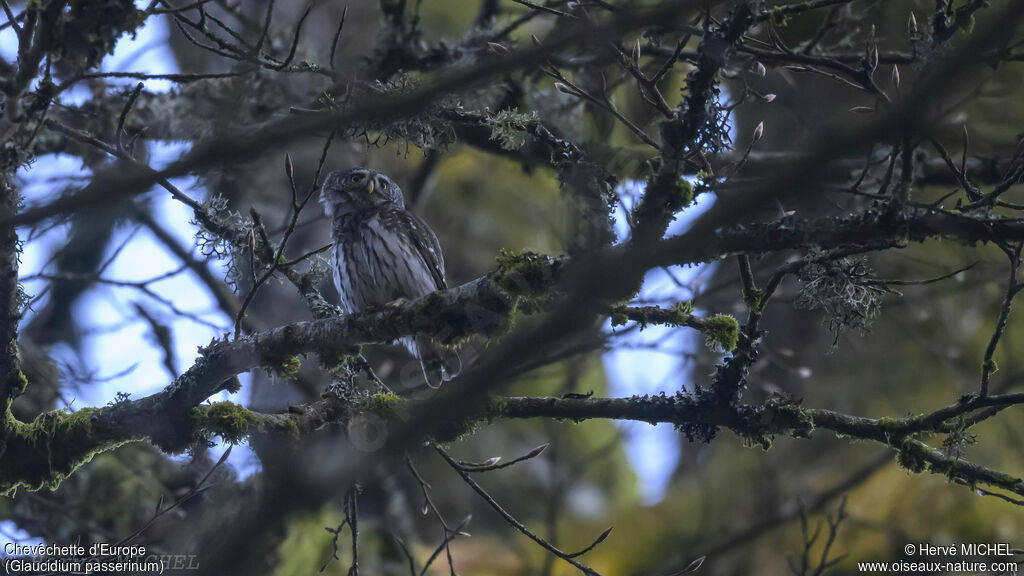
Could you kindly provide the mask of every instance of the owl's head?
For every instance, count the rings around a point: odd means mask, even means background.
[[[386,204],[393,204],[404,208],[404,200],[402,191],[388,176],[376,171],[360,167],[351,169],[331,172],[325,179],[321,191],[320,200],[329,216],[368,210]]]

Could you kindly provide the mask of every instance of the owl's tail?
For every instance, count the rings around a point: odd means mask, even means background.
[[[417,337],[415,341],[416,353],[420,361],[426,383],[432,388],[438,388],[444,383],[456,377],[460,372],[462,367],[460,358],[456,351],[443,348],[424,337]]]

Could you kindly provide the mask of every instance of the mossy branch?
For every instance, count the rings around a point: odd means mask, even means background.
[[[1024,405],[1024,394],[993,396],[969,402],[962,402],[926,415],[912,417],[874,419],[842,414],[829,410],[805,408],[792,401],[775,397],[762,405],[727,406],[717,402],[712,395],[678,393],[672,396],[637,396],[622,398],[492,397],[475,414],[452,427],[444,428],[445,440],[470,432],[480,423],[504,419],[549,418],[577,422],[593,419],[628,420],[670,424],[693,440],[709,440],[714,434],[698,438],[691,435],[696,430],[729,429],[750,445],[769,449],[775,436],[810,438],[815,430],[828,430],[839,435],[880,442],[894,450],[901,466],[915,473],[928,472],[946,475],[963,484],[992,486],[1024,496],[1024,480],[944,453],[913,436],[940,420],[945,421],[981,407]],[[356,414],[372,413],[388,418],[416,408],[414,403],[392,394],[378,394],[357,405],[348,404],[332,395],[294,409],[290,414],[259,414],[226,402],[195,409],[201,422],[197,430],[214,433],[234,442],[250,435],[281,434],[292,436],[309,433],[329,422],[345,424]]]
[[[739,330],[738,323],[733,316],[719,314],[706,318],[694,316],[692,302],[680,302],[670,308],[663,308],[656,306],[643,306],[639,307],[619,306],[613,307],[609,314],[613,326],[621,326],[630,321],[636,322],[642,330],[649,324],[657,324],[675,327],[688,327],[699,331],[705,335],[707,347],[726,352],[732,351],[737,345]]]
[[[198,361],[165,390],[151,396],[89,411],[88,423],[52,412],[31,423],[19,423],[6,410],[6,426],[0,458],[0,493],[22,486],[36,488],[53,485],[97,453],[130,441],[147,439],[169,453],[184,450],[193,440],[193,409],[217,392],[237,387],[236,374],[282,362],[281,370],[288,371],[297,356],[314,352],[336,357],[367,343],[388,343],[412,333],[425,333],[448,345],[474,335],[493,336],[506,332],[519,303],[553,297],[564,282],[589,278],[601,270],[640,270],[662,265],[691,263],[734,252],[754,253],[810,245],[839,245],[866,237],[897,235],[913,240],[942,235],[968,243],[1000,237],[1007,239],[1024,237],[1024,226],[1017,222],[931,211],[905,213],[899,218],[872,212],[846,219],[798,220],[785,219],[776,224],[716,232],[698,245],[690,235],[664,240],[640,254],[620,245],[605,250],[585,264],[592,273],[581,275],[568,257],[555,258],[534,254],[503,254],[496,271],[454,289],[435,293],[417,300],[341,318],[329,318],[291,324],[235,340],[215,341],[202,350]],[[862,438],[879,439],[890,429],[880,423],[851,424],[849,416],[823,426],[818,419],[829,420],[831,413],[813,414],[815,425]],[[718,320],[716,341],[730,348],[731,322]],[[326,418],[323,414],[313,414],[299,424],[300,430]],[[790,418],[800,415],[778,407],[773,414]],[[697,426],[692,432],[699,438],[709,431]],[[241,430],[220,428],[230,436]],[[928,421],[930,429],[945,421]]]
[[[163,391],[140,399],[69,414],[62,411],[47,412],[31,423],[18,422],[7,410],[5,421],[8,425],[0,445],[0,493],[8,493],[22,485],[31,489],[58,486],[61,480],[99,452],[107,451],[129,441],[148,440],[167,452],[181,452],[198,438],[219,435],[232,443],[256,431],[292,430],[293,425],[306,433],[327,420],[320,411],[298,418],[260,415],[228,403],[200,406],[203,401],[221,390],[237,391],[236,375],[257,368],[269,368],[283,374],[295,369],[298,355],[314,352],[334,358],[367,343],[389,343],[411,333],[426,333],[443,342],[455,342],[475,334],[493,335],[505,329],[516,300],[501,286],[510,284],[513,272],[507,270],[484,277],[454,289],[432,294],[412,302],[353,315],[297,323],[234,340],[215,341],[201,350],[197,362]]]

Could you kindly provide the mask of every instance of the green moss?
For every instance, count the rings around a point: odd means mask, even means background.
[[[887,417],[875,418],[874,424],[884,432],[891,434],[900,434],[905,433],[906,420],[901,418]]]
[[[301,367],[301,361],[297,355],[288,355],[277,359],[272,359],[264,358],[264,363],[262,367],[267,371],[276,375],[286,380],[295,380]]]
[[[282,421],[281,424],[280,430],[289,436],[297,439],[300,433],[297,421],[294,416],[290,416]]]
[[[364,401],[364,409],[376,412],[383,415],[393,414],[405,408],[406,399],[392,392],[381,392],[371,396]]]
[[[23,393],[27,388],[29,383],[26,374],[19,368],[15,368],[15,374],[16,382],[15,387],[12,391],[12,397],[15,397]]]
[[[649,324],[661,324],[674,327],[691,326],[692,313],[694,308],[692,302],[687,301],[677,303],[670,308],[662,308],[655,306],[643,306],[633,307],[621,306],[613,309],[611,314],[612,326],[624,325],[631,320],[637,323],[642,330]]]
[[[680,196],[679,199],[681,207],[687,207],[691,205],[695,196],[692,184],[683,177],[679,182],[679,192]]]
[[[650,315],[651,310],[645,307],[643,308],[635,308],[631,310],[629,316],[639,325],[641,329],[645,328],[651,320]]]
[[[765,450],[770,449],[774,436],[781,434],[799,438],[809,438],[815,429],[813,418],[793,399],[781,396],[772,396],[763,405],[751,411],[745,419],[741,429],[746,443],[750,446],[758,446]]]
[[[927,463],[920,452],[920,448],[909,440],[904,440],[897,455],[897,463],[900,467],[905,469],[914,473],[923,473],[927,468]]]
[[[732,316],[721,314],[710,317],[705,322],[704,333],[708,347],[712,349],[719,349],[726,352],[729,352],[735,349],[738,342],[738,338],[739,328],[737,320]]]
[[[96,410],[89,408],[72,413],[65,410],[60,410],[43,413],[30,423],[19,422],[8,410],[9,434],[4,443],[4,449],[0,458],[0,494],[12,495],[21,485],[32,491],[43,489],[55,490],[64,479],[99,453],[110,450],[131,440],[108,441],[98,438],[93,429],[93,416]]]
[[[205,406],[199,406],[192,409],[192,418],[193,436],[198,439],[206,439],[213,435],[221,436],[225,441],[234,444],[240,443],[252,429],[255,422],[255,415],[240,405],[225,401]]]
[[[658,195],[656,200],[654,196],[645,196],[644,201],[635,204],[630,213],[630,220],[638,224],[656,214],[666,213],[674,217],[676,213],[692,204],[696,195],[691,182],[685,178],[679,178],[678,180],[661,185],[666,187],[664,198]]]
[[[655,306],[647,306],[633,307],[621,306],[613,308],[610,315],[613,326],[623,325],[629,321],[634,321],[643,329],[649,324],[658,324],[675,327],[687,326],[701,330],[705,336],[707,346],[713,350],[732,351],[738,343],[739,327],[737,320],[731,316],[721,314],[702,320],[693,318],[693,302],[685,301],[666,309]]]
[[[749,308],[759,311],[762,309],[764,292],[759,289],[755,289],[747,294],[746,303]]]
[[[357,358],[362,355],[362,346],[355,346],[342,349],[322,349],[318,351],[319,363],[324,370],[331,371],[343,367],[348,360],[353,358]]]
[[[254,434],[275,433],[294,438],[298,437],[300,432],[296,415],[266,415],[253,412],[237,404],[227,401],[194,407],[191,412],[191,438],[196,441],[206,441],[215,436],[220,436],[226,443],[237,444]]]
[[[782,8],[791,5],[780,5],[778,6],[774,6],[768,9],[769,16],[773,24],[778,27],[784,27],[788,25],[789,20],[789,16],[781,11]]]
[[[531,252],[519,252],[502,249],[496,259],[497,267],[495,280],[502,289],[513,296],[545,296],[548,290],[553,284],[553,262],[550,257]]]
[[[278,372],[283,378],[291,380],[296,378],[301,367],[301,362],[298,356],[288,356],[282,363],[280,369]]]
[[[669,312],[669,317],[668,324],[675,326],[682,326],[687,324],[693,314],[694,308],[692,301],[681,301],[673,305]]]
[[[497,395],[490,400],[485,411],[485,415],[488,420],[492,420],[503,416],[506,410],[507,403],[505,399]]]
[[[998,366],[995,360],[991,359],[984,363],[982,367],[984,371],[990,374],[995,374],[998,370]]]

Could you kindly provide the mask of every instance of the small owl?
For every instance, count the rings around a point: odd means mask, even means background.
[[[402,190],[387,176],[364,167],[330,173],[324,181],[320,199],[332,224],[334,282],[340,295],[342,310],[348,315],[370,307],[380,306],[397,299],[413,299],[447,287],[443,257],[437,237],[423,220],[405,208]],[[402,338],[403,343],[420,361],[427,385],[435,388],[457,375],[461,369],[461,362],[456,352],[442,348],[424,336]]]

